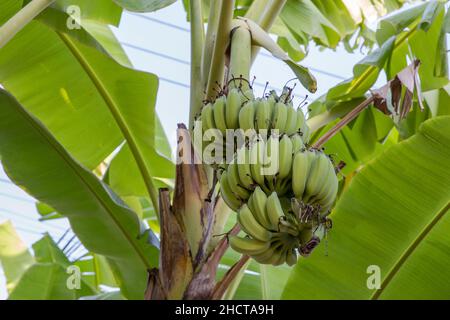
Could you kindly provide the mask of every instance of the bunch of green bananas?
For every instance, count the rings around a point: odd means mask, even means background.
[[[229,89],[227,96],[220,96],[213,103],[209,103],[204,106],[201,113],[201,118],[203,133],[210,129],[218,129],[224,137],[227,129],[242,129],[244,132],[251,129],[260,131],[262,128],[269,131],[278,130],[279,135],[284,134],[293,135],[297,133],[301,135],[304,141],[309,141],[310,134],[310,130],[306,123],[304,114],[301,108],[295,109],[290,100],[285,94],[278,96],[273,92],[263,98],[259,98],[255,99],[251,89],[244,92],[237,88]]]
[[[281,138],[273,135],[265,142],[262,138],[249,146],[244,146],[237,151],[235,159],[222,174],[220,180],[222,197],[229,207],[236,212],[242,205],[247,202],[251,195],[255,191],[255,187],[259,187],[264,193],[269,194],[274,191],[280,196],[294,197],[306,204],[315,205],[321,213],[327,213],[334,203],[338,189],[338,181],[334,166],[330,158],[322,151],[306,148],[298,134],[291,138],[284,134]]]
[[[321,213],[327,214],[334,203],[338,192],[338,180],[333,162],[324,152],[313,149],[303,151],[296,153],[293,159],[292,174],[292,189],[295,197],[303,202],[303,203],[316,206]]]
[[[229,207],[235,211],[239,209],[241,205],[247,201],[257,186],[267,194],[276,191],[279,196],[283,196],[287,194],[292,194],[292,174],[294,155],[306,148],[300,135],[295,134],[291,137],[285,134],[280,137],[276,135],[271,135],[266,141],[262,138],[256,139],[238,149],[234,159],[222,174],[220,180],[222,197]]]
[[[291,101],[291,90],[284,90],[279,97],[273,92],[263,98],[254,99],[252,91],[243,92],[239,89],[233,87],[226,96],[218,97],[215,102],[207,104],[201,112],[202,130],[217,129],[226,137],[226,129],[254,130],[255,134],[247,137],[248,141],[234,150],[234,160],[224,166],[220,179],[220,190],[222,198],[231,209],[237,213],[237,220],[245,236],[229,236],[230,246],[236,251],[250,256],[260,263],[278,265],[285,263],[291,265],[295,264],[299,255],[308,256],[317,245],[331,226],[331,221],[327,217],[337,195],[338,181],[333,163],[326,154],[309,146],[310,130],[306,123],[304,115],[300,108],[295,110]]]
[[[308,256],[320,241],[324,234],[330,227],[331,220],[326,217],[336,198],[338,189],[338,181],[334,166],[330,158],[321,151],[302,147],[295,149],[291,139],[286,136],[281,138],[279,149],[279,167],[278,174],[272,175],[256,174],[252,164],[248,165],[232,163],[222,175],[221,180],[221,193],[223,198],[230,207],[238,213],[238,222],[246,237],[230,237],[230,244],[233,249],[241,253],[249,255],[260,263],[278,265],[284,263],[293,264],[297,259],[297,252],[303,256]],[[236,159],[240,160],[248,152],[251,156],[251,151],[245,148],[238,151]],[[285,148],[284,143],[290,147]],[[272,178],[274,182],[270,184]]]
[[[302,204],[293,197],[291,208],[286,198],[279,198],[276,192],[271,193],[268,197],[258,186],[252,195],[251,195],[247,204],[242,205],[238,212],[237,219],[242,231],[247,235],[243,237],[239,236],[230,236],[229,239],[230,246],[236,251],[243,254],[249,255],[259,263],[264,264],[280,265],[286,263],[291,266],[297,262],[298,255],[308,256],[321,240],[330,226],[327,218],[318,216],[312,218],[308,221],[300,219],[299,215],[302,211],[308,210],[313,208]]]

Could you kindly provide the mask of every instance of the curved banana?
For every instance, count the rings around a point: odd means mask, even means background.
[[[323,180],[327,177],[330,160],[323,152],[319,152],[315,160],[312,164],[310,169],[310,173],[305,186],[304,201],[307,202],[318,194],[321,188],[326,181]]]
[[[239,178],[238,167],[238,166],[234,160],[232,163],[230,163],[226,171],[227,176],[229,185],[231,190],[241,199],[245,202],[250,196],[250,191],[244,188]]]
[[[254,189],[254,181],[252,177],[250,166],[250,153],[249,149],[244,146],[242,146],[237,152],[237,164],[239,176],[239,180],[241,181],[243,187],[247,189],[247,190],[251,190]]]
[[[334,167],[333,167],[331,161],[327,163],[329,164],[328,165],[326,173],[324,173],[322,186],[321,186],[319,191],[313,196],[312,201],[321,204],[321,200],[325,198],[331,191],[330,189],[332,189],[334,184],[333,183],[334,179],[336,179],[337,180]]]
[[[271,111],[270,103],[266,100],[262,99],[258,100],[257,99],[256,106],[256,116],[255,116],[257,128],[258,130],[265,129],[267,130],[269,128],[272,116]]]
[[[307,151],[305,152],[300,152],[296,153],[293,161],[292,170],[292,188],[296,198],[302,199],[305,191],[305,187],[307,182],[311,165],[311,151]]]
[[[237,129],[239,126],[239,112],[241,108],[242,101],[241,100],[241,96],[242,96],[240,92],[237,88],[232,88],[234,89],[229,90],[227,97],[226,106],[226,120],[227,128],[232,129]]]
[[[208,103],[208,104],[204,106],[202,111],[201,116],[202,126],[203,132],[205,132],[209,129],[215,129],[215,125],[213,111],[213,105],[210,103]]]
[[[269,185],[271,190],[273,190],[275,185],[275,177],[279,171],[279,140],[278,136],[272,135],[267,139],[266,146],[264,153],[263,174],[265,179]]]
[[[274,189],[277,193],[279,196],[283,196],[288,192],[290,191],[292,183],[291,179],[276,179],[276,185],[275,183]]]
[[[294,134],[291,138],[291,139],[293,146],[293,153],[295,154],[305,149],[305,146],[304,141],[301,136],[300,134]]]
[[[307,124],[305,122],[304,128],[303,126],[302,134],[303,134],[302,136],[304,143],[309,143],[311,136],[311,130]]]
[[[279,169],[277,179],[283,179],[287,178],[290,174],[292,168],[293,154],[294,148],[293,150],[293,145],[292,140],[286,135],[282,135],[284,136],[280,139],[279,146]]]
[[[293,134],[297,131],[296,127],[297,119],[297,113],[295,109],[291,106],[287,106],[288,112],[287,116],[287,120],[285,130],[286,134],[291,135]]]
[[[268,219],[269,219],[271,226],[271,230],[275,230],[275,231],[279,229],[280,220],[284,217],[284,213],[278,196],[276,192],[273,192],[267,199],[265,211],[266,211]]]
[[[244,232],[251,236],[253,238],[262,241],[269,241],[272,236],[271,232],[266,229],[256,220],[248,206],[245,203],[239,210],[237,218],[239,224]]]
[[[264,190],[265,186],[263,167],[262,164],[264,160],[265,144],[264,139],[260,139],[254,143],[250,145],[250,165],[251,173],[253,180],[257,182]]]
[[[267,196],[265,192],[258,186],[257,186],[252,194],[249,199],[248,205],[252,212],[255,218],[261,225],[267,229],[271,229],[271,224],[269,220],[266,212],[266,208]]]
[[[277,102],[274,106],[273,116],[272,118],[273,128],[280,131],[279,132],[280,134],[285,132],[288,114],[287,106],[281,102]]]
[[[239,115],[239,126],[244,132],[251,129],[255,129],[255,104],[253,100],[251,100],[244,104],[240,110]]]
[[[322,208],[322,210],[321,211],[326,213],[331,208],[335,201],[337,196],[339,186],[339,182],[337,176],[333,171],[334,175],[332,177],[328,193],[321,199],[320,200],[320,204]],[[334,167],[333,170],[334,171]]]
[[[260,254],[266,251],[270,246],[270,242],[266,241],[260,241],[255,239],[247,238],[249,237],[230,236],[228,239],[230,245],[232,249],[242,254],[251,255],[255,255]]]
[[[223,95],[222,97],[217,98],[213,105],[214,119],[215,124],[217,129],[218,129],[224,134],[225,134],[227,127],[225,119],[226,99]]]
[[[233,211],[237,211],[241,205],[241,201],[237,198],[231,189],[228,182],[227,174],[223,173],[221,176],[220,181],[221,196],[225,202]]]
[[[282,242],[278,240],[276,240],[268,243],[270,243],[270,247],[263,252],[252,256],[258,263],[265,264],[273,264],[277,262],[280,258],[281,251],[283,246]]]
[[[286,263],[290,266],[294,266],[297,262],[297,253],[295,249],[291,249],[287,251],[286,258]]]
[[[248,89],[244,91],[241,90],[241,96],[242,96],[241,100],[244,101],[254,100],[255,98],[254,94],[252,89]]]
[[[303,130],[306,124],[305,116],[301,108],[297,108],[296,115],[296,128],[297,132],[300,131],[303,133]]]

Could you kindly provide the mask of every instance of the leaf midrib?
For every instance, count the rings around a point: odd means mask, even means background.
[[[102,97],[105,103],[108,107],[129,146],[140,172],[154,207],[158,209],[158,196],[149,171],[145,162],[144,158],[132,133],[121,113],[120,109],[90,64],[85,58],[82,52],[76,47],[68,36],[60,32],[57,32],[60,38],[83,68]]]
[[[383,281],[381,285],[380,289],[376,290],[370,299],[373,300],[377,300],[381,295],[397,274],[410,256],[414,253],[415,249],[419,246],[426,237],[450,209],[450,201],[447,205],[442,208],[435,216],[425,227],[403,253],[399,259],[395,263]]]

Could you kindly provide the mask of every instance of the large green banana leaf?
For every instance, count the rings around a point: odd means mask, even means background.
[[[136,71],[123,67],[109,57],[88,46],[82,44],[64,34],[55,32],[39,22],[33,22],[20,33],[5,47],[0,52],[0,82],[30,111],[39,118],[74,157],[89,168],[95,167],[120,144],[125,135],[135,144],[142,160],[145,164],[145,170],[158,176],[150,162],[157,164],[163,169],[157,172],[171,172],[172,164],[156,153],[153,147],[154,131],[154,106],[157,88],[157,77],[151,74]]]
[[[450,116],[442,116],[426,121],[413,137],[389,148],[386,152],[368,164],[357,175],[339,201],[332,215],[334,225],[329,237],[327,257],[324,243],[308,258],[300,261],[291,275],[282,297],[286,299],[312,299],[316,298],[331,299],[446,299],[450,298],[448,287],[450,256],[450,218],[449,214],[450,200]],[[381,289],[369,289],[366,284],[370,275],[367,271],[370,266],[378,266],[381,272]]]
[[[10,300],[72,300],[76,299],[76,290],[68,288],[67,283],[68,274],[67,274],[65,269],[59,264],[55,263],[36,263],[26,271],[13,291],[8,298]]]
[[[4,271],[6,280],[6,287],[9,293],[11,292],[17,284],[23,274],[35,261],[24,242],[20,238],[10,221],[0,223],[0,263]]]
[[[69,266],[76,265],[71,262],[64,252],[58,246],[52,238],[46,233],[42,238],[33,244],[33,250],[35,258],[38,263],[55,263],[61,265],[66,271]],[[97,293],[93,288],[88,282],[85,275],[82,273],[86,272],[80,268],[81,277],[80,280],[80,288],[76,290],[76,297],[88,296],[93,295]]]
[[[112,0],[116,3],[126,9],[131,11],[142,12],[152,12],[167,7],[177,1],[175,0]]]
[[[87,249],[107,257],[122,280],[120,284],[124,295],[130,298],[142,298],[145,287],[147,270],[158,265],[158,243],[151,231],[145,232],[136,214],[126,207],[123,203],[105,184],[100,181],[89,171],[75,161],[72,157],[37,119],[30,114],[7,92],[0,90],[0,155],[5,170],[12,180],[37,199],[46,203],[68,218],[74,231]]]

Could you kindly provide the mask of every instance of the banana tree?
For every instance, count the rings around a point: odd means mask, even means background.
[[[404,6],[403,1],[392,0],[375,6],[362,1],[283,0],[183,1],[191,27],[191,75],[189,123],[179,125],[175,164],[171,159],[169,145],[154,109],[158,87],[158,76],[135,70],[109,27],[118,26],[123,10],[151,12],[169,5],[175,1],[128,0],[5,0],[0,6],[0,161],[11,180],[35,198],[43,219],[67,218],[75,234],[89,253],[76,261],[48,235],[33,245],[33,255],[18,239],[10,224],[0,225],[0,258],[8,281],[9,299],[230,299],[234,298],[273,299],[349,298],[358,299],[421,298],[448,298],[446,282],[450,260],[448,234],[449,189],[450,121],[446,35],[449,30],[450,17],[442,0]],[[300,64],[311,45],[334,49],[341,44],[349,51],[364,49],[368,54],[353,67],[353,77],[335,86],[308,106],[308,119],[292,105],[292,86],[256,98],[252,89],[252,64],[262,47],[289,67],[301,86],[313,94],[320,85],[308,68]],[[66,271],[73,265],[82,271],[78,291],[67,286]],[[228,145],[228,130],[254,132],[240,143]],[[260,153],[277,161],[274,173],[260,163]],[[373,87],[382,72],[388,80],[384,86]],[[375,32],[367,24],[375,16],[379,21]],[[218,152],[224,141],[229,157]],[[119,290],[106,293],[101,290],[105,285]],[[370,270],[379,270],[378,278],[370,278]],[[50,288],[45,292],[35,290],[37,284]],[[202,134],[211,130],[218,138]],[[213,161],[204,161],[207,153]]]

